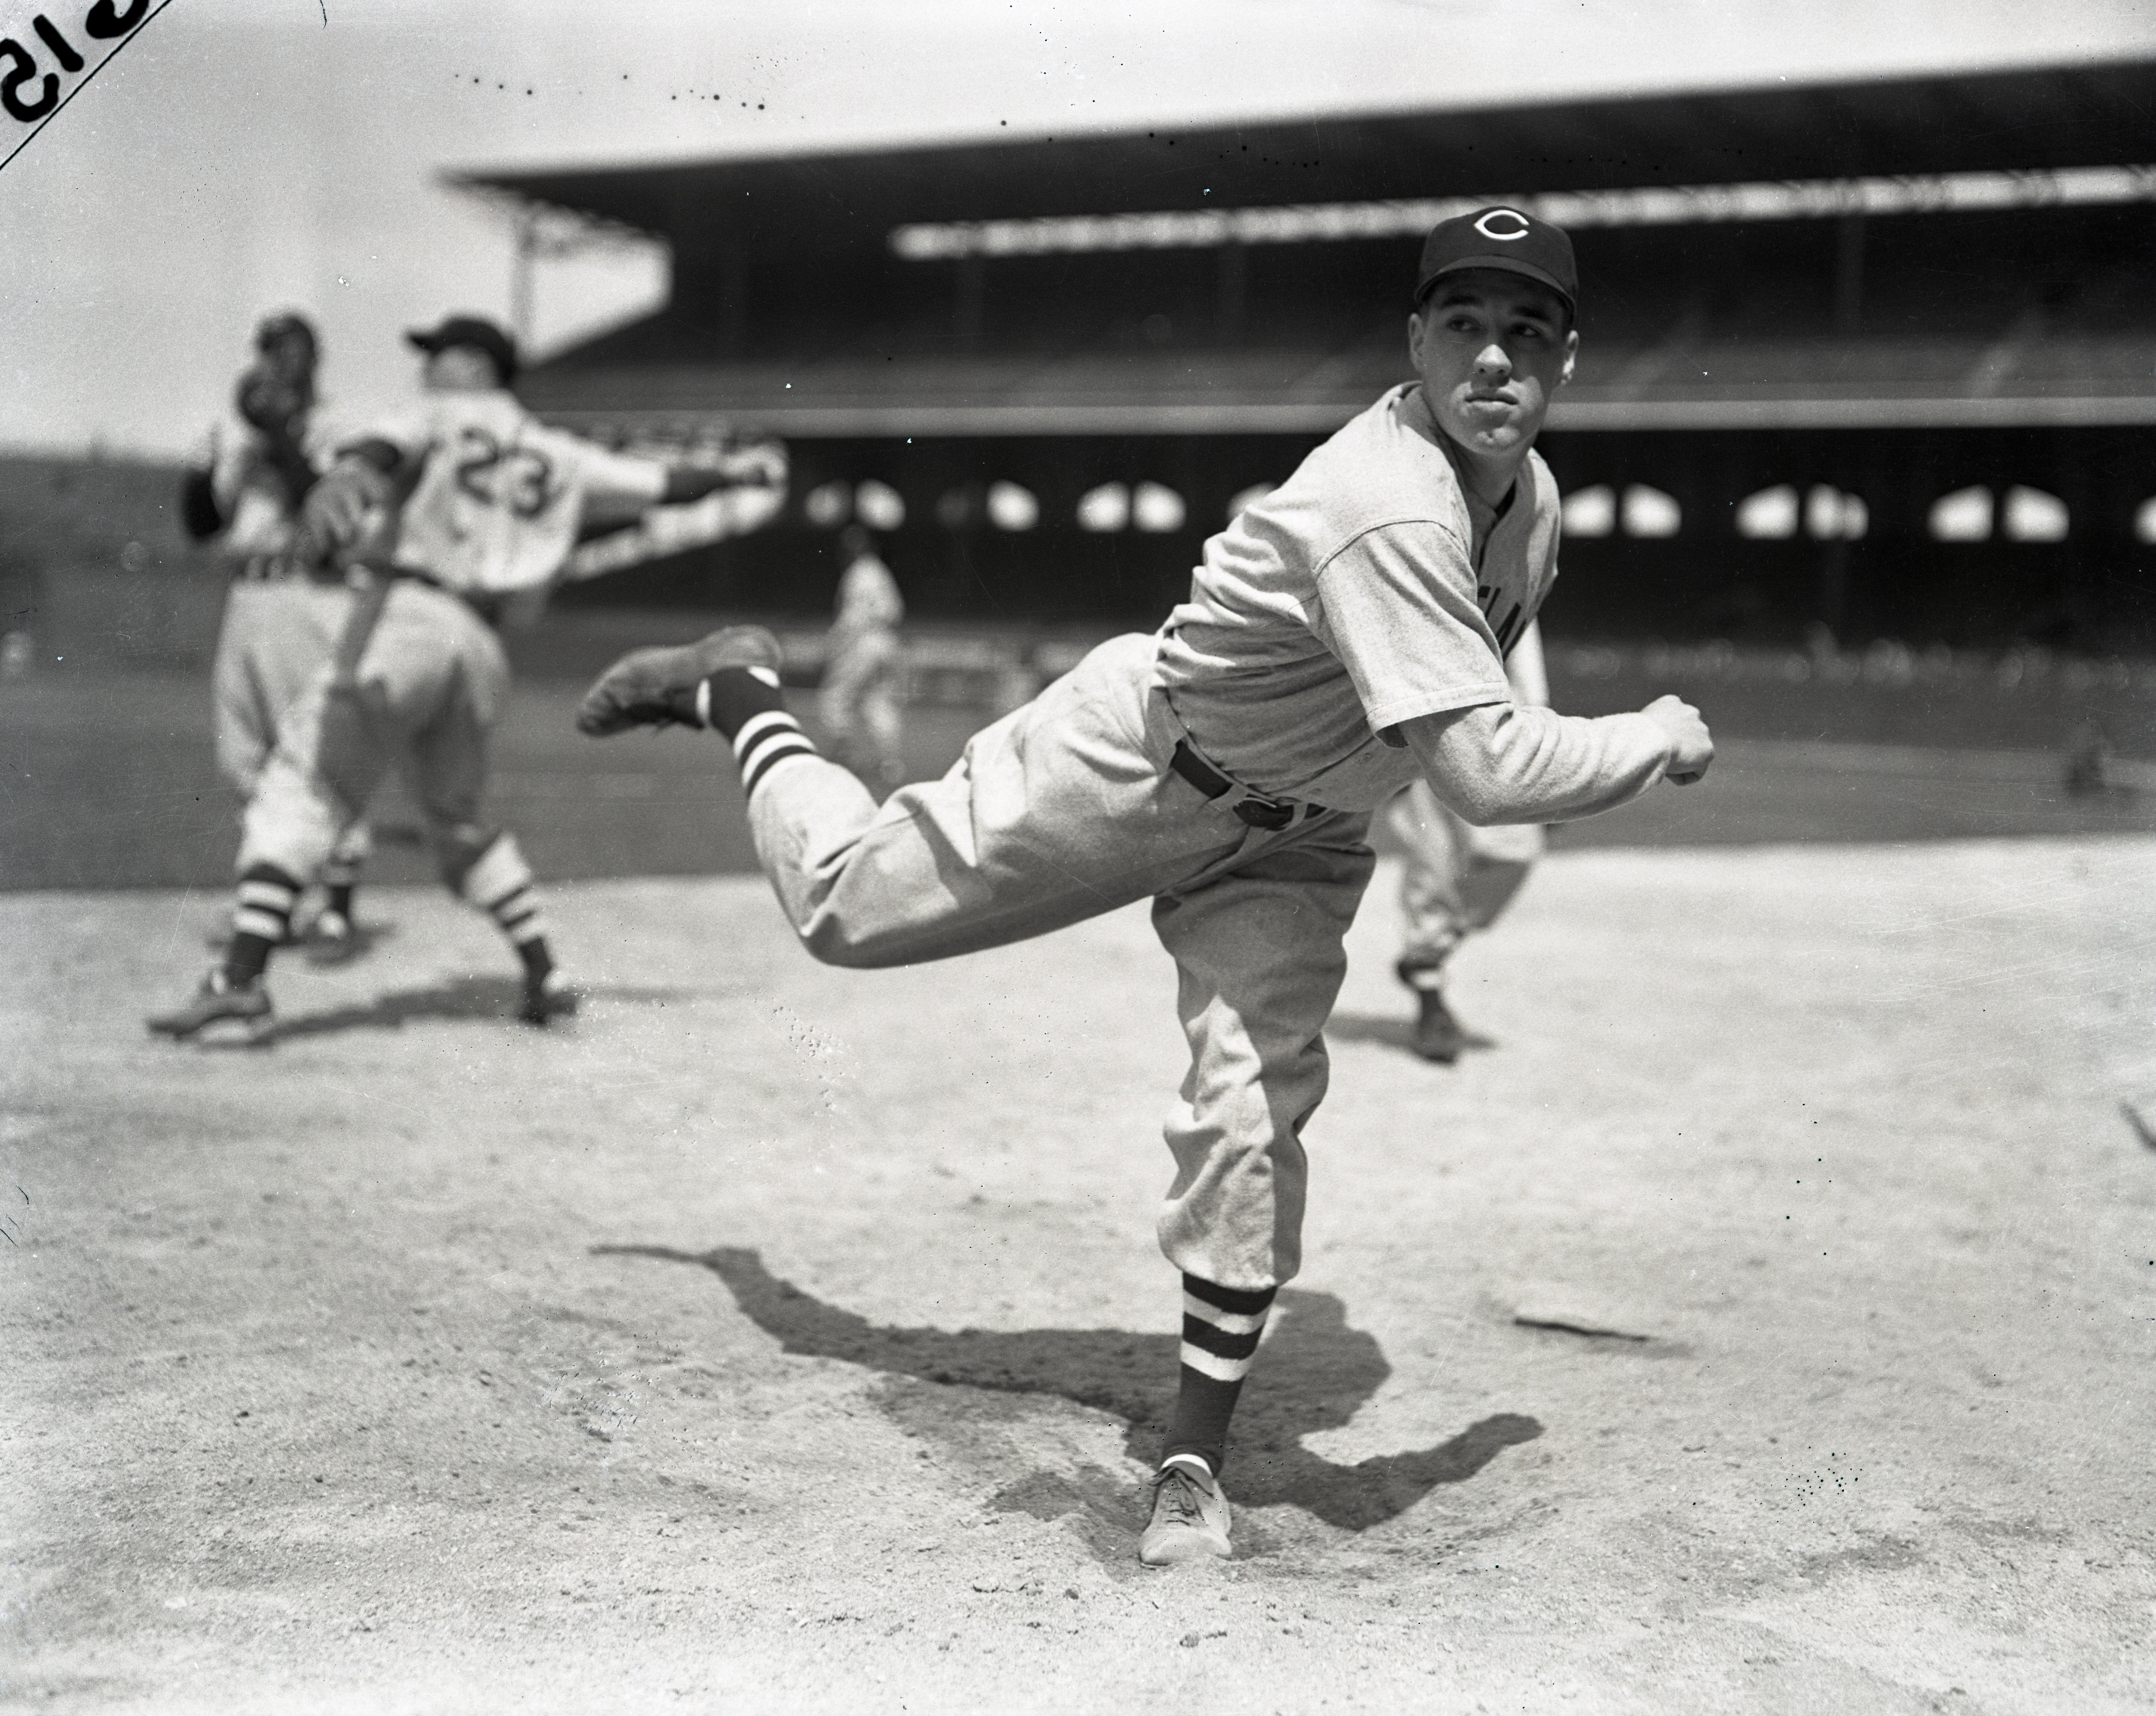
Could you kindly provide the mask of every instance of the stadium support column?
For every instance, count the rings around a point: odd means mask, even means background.
[[[1861,322],[1862,306],[1866,228],[1865,217],[1858,213],[1840,216],[1836,233],[1834,316],[1836,331],[1845,333],[1854,332]]]
[[[960,349],[969,350],[978,345],[983,330],[985,293],[984,260],[979,254],[969,252],[957,259],[952,331]]]
[[[1243,330],[1246,291],[1247,251],[1241,243],[1224,244],[1218,254],[1216,279],[1216,335],[1223,342],[1229,342],[1240,338]]]
[[[720,332],[724,348],[731,356],[742,354],[747,343],[748,306],[747,256],[744,247],[736,241],[725,244],[719,254],[720,310]]]

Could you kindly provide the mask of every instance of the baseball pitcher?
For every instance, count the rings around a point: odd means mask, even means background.
[[[880,806],[854,776],[819,755],[780,698],[775,640],[757,628],[729,628],[694,646],[632,653],[593,685],[579,717],[593,735],[670,722],[717,732],[742,770],[756,850],[783,908],[812,955],[840,966],[887,966],[941,958],[1034,936],[1143,898],[1176,967],[1190,1067],[1165,1124],[1175,1169],[1158,1223],[1161,1247],[1183,1277],[1180,1385],[1139,1555],[1151,1565],[1229,1553],[1230,1513],[1219,1484],[1230,1415],[1278,1287],[1298,1271],[1307,1169],[1300,1136],[1327,1085],[1323,1030],[1346,968],[1342,941],[1373,869],[1369,815],[1416,778],[1471,825],[1540,823],[1589,815],[1707,771],[1713,746],[1697,710],[1668,696],[1636,713],[1579,719],[1515,701],[1502,663],[1537,614],[1557,573],[1558,491],[1532,445],[1576,357],[1576,269],[1567,235],[1517,209],[1491,208],[1437,225],[1425,242],[1406,331],[1417,383],[1388,391],[1205,545],[1188,595],[1157,635],[1112,639],[1037,698],[979,732],[945,778],[901,788]]]

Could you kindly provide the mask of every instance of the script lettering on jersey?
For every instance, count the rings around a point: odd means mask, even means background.
[[[0,128],[0,167],[4,167],[150,19],[172,0],[96,0],[88,6],[54,4],[52,0],[0,0],[0,108],[9,123]]]
[[[488,430],[475,425],[465,425],[458,433],[454,469],[457,489],[485,506],[506,511],[521,519],[533,519],[547,511],[560,494],[551,462],[538,450],[514,444],[506,448]]]
[[[1502,655],[1507,658],[1526,628],[1527,623],[1523,604],[1513,602],[1502,619],[1497,616],[1493,605],[1502,593],[1499,588],[1477,586],[1477,599],[1490,623]]]

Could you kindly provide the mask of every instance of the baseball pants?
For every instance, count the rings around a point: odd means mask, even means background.
[[[898,698],[902,670],[896,637],[887,631],[859,639],[836,655],[827,668],[819,701],[819,715],[831,758],[855,772],[880,795],[896,787],[904,771],[901,749],[902,721]]]
[[[1398,971],[1412,988],[1435,987],[1445,963],[1466,936],[1489,927],[1518,891],[1544,847],[1543,830],[1535,825],[1476,827],[1444,805],[1425,782],[1417,781],[1394,799],[1386,809],[1389,830],[1405,850],[1400,894],[1406,933]]]
[[[1181,730],[1153,678],[1155,639],[1132,635],[1105,643],[1038,697],[977,733],[943,778],[901,788],[880,806],[855,775],[821,757],[788,761],[768,773],[752,797],[749,819],[760,860],[790,921],[813,955],[838,966],[882,967],[926,962],[1026,939],[1150,897],[1154,928],[1178,967],[1179,1013],[1192,1061],[1164,1128],[1176,1169],[1158,1222],[1162,1249],[1180,1271],[1229,1287],[1260,1291],[1288,1281],[1298,1270],[1307,1168],[1300,1134],[1327,1089],[1328,1061],[1322,1034],[1346,970],[1342,941],[1373,867],[1366,813],[1319,811],[1276,831],[1250,828],[1168,769]]]
[[[275,578],[236,578],[230,588],[216,648],[213,673],[217,758],[221,772],[243,798],[251,798],[279,737],[280,718],[331,660],[352,601],[344,585],[295,574]],[[347,882],[354,879],[372,846],[367,825],[361,819],[341,836],[324,868],[326,880]]]
[[[481,820],[488,734],[506,697],[510,670],[497,637],[462,600],[422,583],[401,578],[374,590],[347,593],[345,620],[331,662],[319,670],[281,717],[280,733],[245,813],[239,871],[265,862],[303,882],[314,877],[364,810],[390,767],[398,768],[421,810],[445,883],[484,905],[469,886],[484,854],[490,892],[511,871],[528,876],[510,837]]]

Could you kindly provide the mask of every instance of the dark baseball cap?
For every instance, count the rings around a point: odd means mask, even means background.
[[[496,324],[480,316],[448,316],[434,329],[408,331],[405,337],[413,347],[430,354],[459,347],[473,347],[485,352],[494,359],[499,377],[505,387],[516,377],[518,363],[516,343],[511,336]]]
[[[305,316],[293,311],[264,316],[259,322],[254,332],[254,344],[258,351],[266,352],[285,341],[296,339],[304,342],[311,352],[318,350],[318,339],[313,326]]]
[[[1414,301],[1419,308],[1442,276],[1475,269],[1502,270],[1532,279],[1560,294],[1568,310],[1576,314],[1578,276],[1572,242],[1564,230],[1508,205],[1493,205],[1441,222],[1431,229],[1423,246]]]

